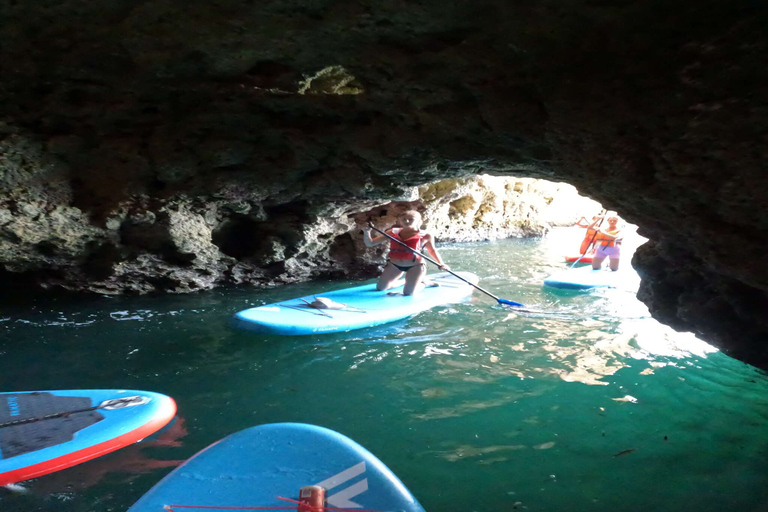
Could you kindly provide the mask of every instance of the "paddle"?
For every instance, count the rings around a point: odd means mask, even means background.
[[[584,253],[580,255],[580,257],[572,264],[571,268],[575,267],[576,264],[588,253],[590,248],[594,243],[596,237],[599,231],[599,229],[607,213],[607,212],[604,208],[601,212],[602,217],[596,227],[595,231],[591,240]]]
[[[80,413],[93,411],[99,409],[114,410],[143,404],[147,402],[147,398],[137,395],[133,396],[106,400],[95,406],[76,410],[53,413],[41,416],[21,419],[0,424],[0,428],[16,426],[40,421],[70,416],[70,415]]]
[[[409,246],[403,242],[376,228],[369,221],[368,226],[375,231],[385,236],[391,240],[405,247],[414,253],[442,269],[494,299],[500,304],[515,307],[524,307],[523,304],[513,301],[501,298],[465,279],[456,273],[445,268],[436,261],[427,256],[421,252]]]

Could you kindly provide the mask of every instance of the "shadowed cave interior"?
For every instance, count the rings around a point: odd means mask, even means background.
[[[637,252],[632,263],[643,279],[639,295],[657,319],[678,329],[693,331],[733,357],[767,368],[766,211],[766,8],[722,1],[630,4],[590,1],[521,3],[428,1],[405,5],[370,2],[180,2],[66,2],[1,2],[0,57],[7,64],[0,78],[0,276],[4,285],[33,282],[39,287],[108,294],[198,291],[226,283],[261,285],[294,282],[322,275],[371,276],[377,266],[372,256],[362,255],[354,221],[393,201],[410,202],[454,194],[454,209],[462,208],[460,189],[477,175],[544,179],[569,183],[636,225],[650,241]]]

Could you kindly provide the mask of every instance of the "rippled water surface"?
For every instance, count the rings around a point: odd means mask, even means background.
[[[26,492],[0,490],[0,511],[124,511],[177,463],[223,436],[257,424],[287,421],[307,422],[335,429],[363,444],[387,464],[430,512],[487,511],[764,511],[768,508],[768,381],[765,374],[721,354],[691,335],[676,333],[653,320],[631,292],[618,291],[584,293],[548,291],[540,286],[546,276],[562,268],[563,247],[578,247],[579,231],[560,230],[546,239],[442,246],[444,257],[456,270],[474,270],[481,278],[481,284],[501,297],[523,302],[541,314],[514,314],[477,292],[471,302],[438,308],[389,326],[336,335],[270,337],[232,331],[226,324],[233,313],[246,307],[354,284],[350,282],[315,282],[263,291],[230,289],[185,296],[123,298],[51,299],[0,311],[0,384],[4,390],[75,388],[137,388],[173,395],[180,410],[175,423],[157,437],[72,469],[25,483]]]

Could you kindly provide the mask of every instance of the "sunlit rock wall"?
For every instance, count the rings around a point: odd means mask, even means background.
[[[530,178],[514,178],[483,175],[474,177],[445,180],[414,188],[398,201],[379,206],[367,212],[355,216],[358,223],[373,219],[379,228],[396,225],[398,215],[408,209],[419,211],[424,220],[423,229],[434,235],[440,241],[460,242],[492,240],[504,238],[544,236],[552,226],[569,226],[574,224],[583,216],[590,216],[598,213],[601,207],[597,202],[580,195],[573,186]]]
[[[508,178],[484,175],[480,177],[445,181],[418,187],[419,200],[425,207],[425,228],[440,240],[451,241],[474,241],[516,237],[544,236],[552,226],[569,226],[577,222],[581,216],[595,215],[600,209],[599,203],[579,195],[573,186],[541,180],[526,178]]]
[[[423,220],[422,229],[435,237],[438,242],[484,241],[516,237],[536,237],[545,235],[552,226],[571,226],[583,216],[592,216],[600,210],[599,203],[580,195],[573,186],[530,178],[513,178],[482,175],[467,178],[444,180],[410,189],[399,200],[380,205],[351,216],[357,229],[350,231],[347,247],[351,269],[366,270],[377,269],[386,262],[387,244],[366,248],[359,228],[370,222],[381,231],[398,225],[398,216],[409,209],[421,213]]]

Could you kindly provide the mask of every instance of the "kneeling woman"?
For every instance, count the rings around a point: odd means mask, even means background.
[[[367,247],[372,247],[389,240],[390,244],[389,260],[377,284],[377,290],[385,290],[391,288],[398,279],[405,273],[404,295],[413,295],[424,287],[424,277],[426,273],[426,264],[419,255],[382,235],[372,236],[370,228],[364,228],[364,242]],[[391,228],[385,232],[389,235],[403,242],[409,247],[418,251],[425,251],[439,263],[441,269],[448,269],[434,247],[434,240],[431,235],[420,231],[422,220],[421,215],[415,211],[406,211],[397,218],[402,228]]]
[[[600,269],[602,264],[606,257],[610,257],[610,270],[617,271],[619,267],[620,257],[621,233],[621,229],[618,225],[619,218],[615,216],[607,217],[608,224],[608,228],[599,228],[595,236],[595,243],[597,248],[593,257],[592,266],[594,270]]]

